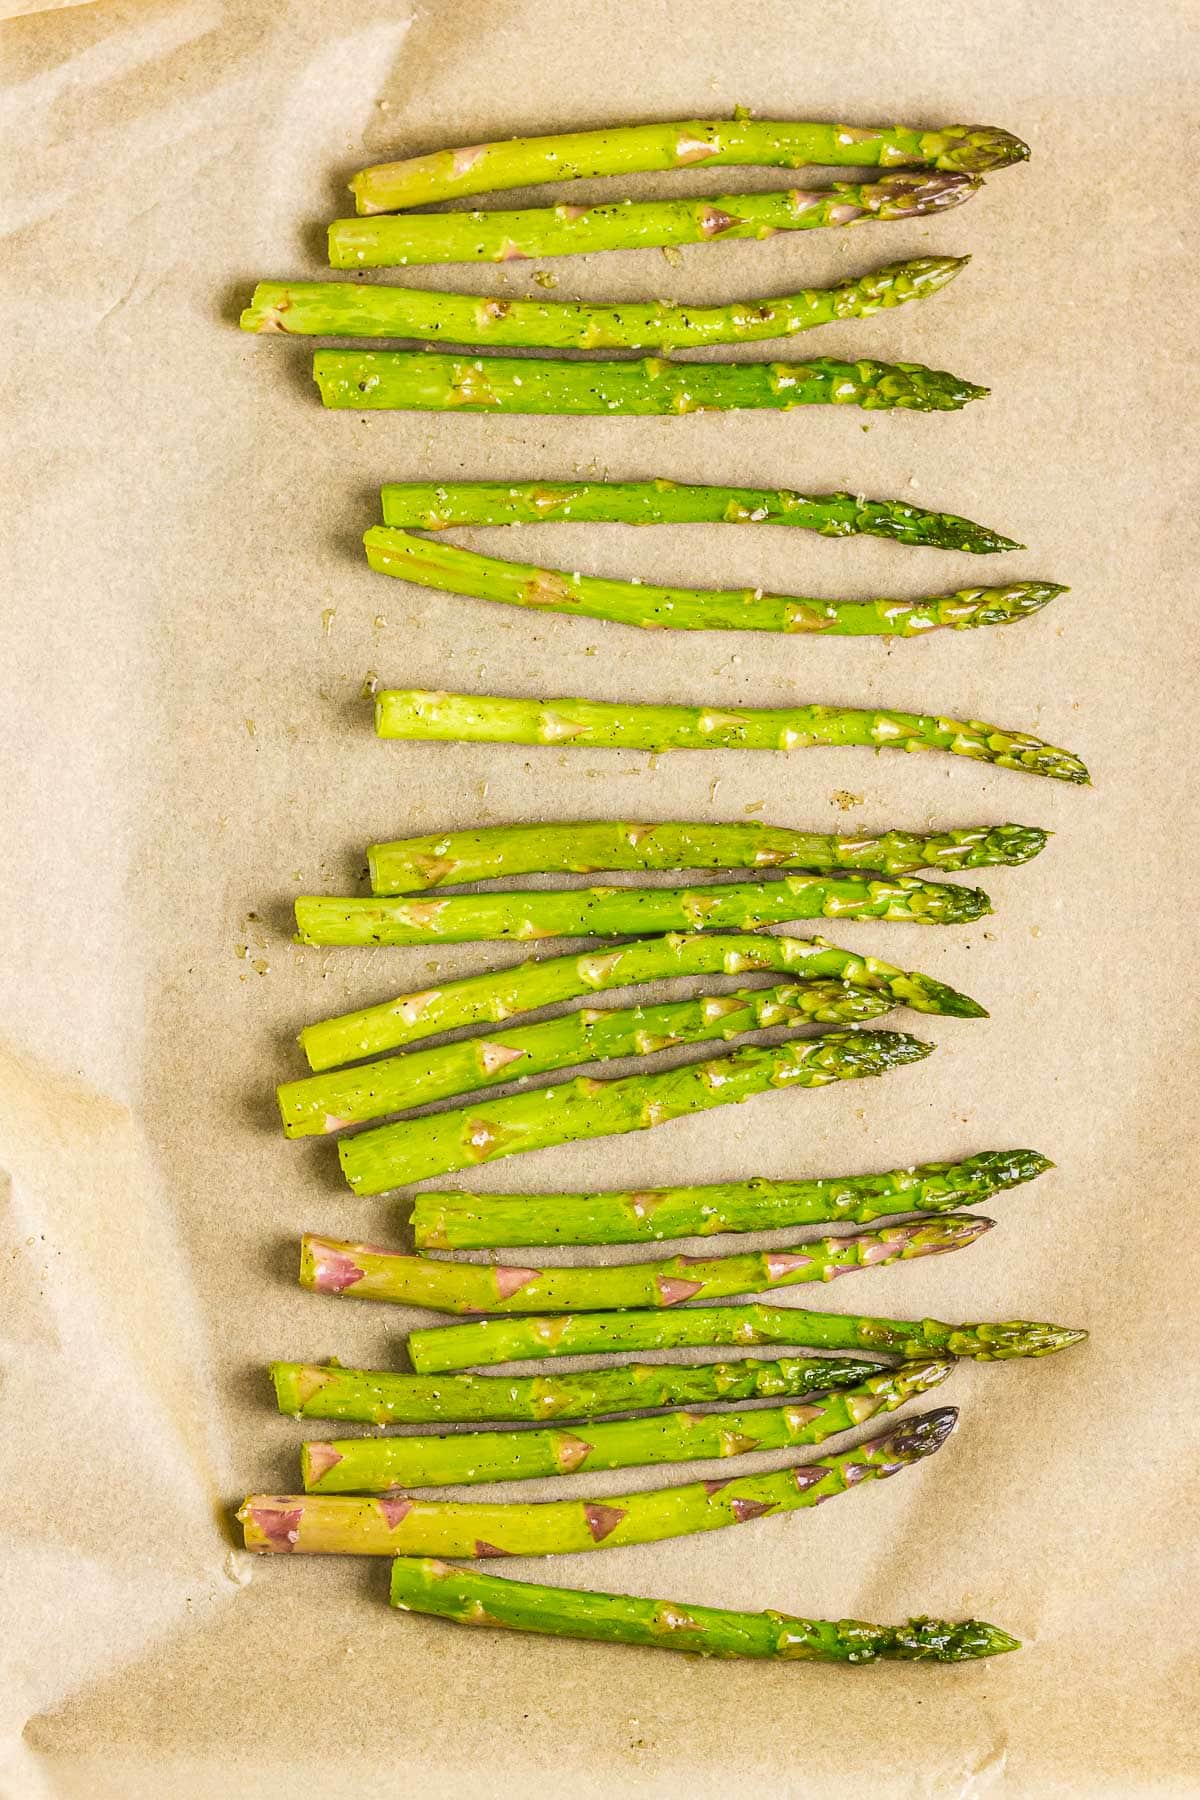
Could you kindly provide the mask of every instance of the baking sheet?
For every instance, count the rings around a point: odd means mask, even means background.
[[[692,7],[529,0],[426,4],[102,0],[9,21],[1,37],[8,168],[2,320],[11,369],[4,516],[9,553],[0,1109],[0,1399],[4,1436],[0,1793],[16,1796],[281,1796],[739,1793],[1076,1796],[1195,1792],[1196,1656],[1181,1614],[1195,1590],[1194,972],[1195,364],[1186,139],[1198,69],[1188,8],[1066,4]],[[766,1099],[638,1137],[554,1150],[489,1171],[487,1186],[537,1189],[863,1170],[1026,1142],[1056,1159],[1056,1172],[995,1202],[1001,1226],[965,1256],[907,1266],[837,1291],[831,1305],[942,1317],[1042,1317],[1092,1327],[1088,1347],[1050,1362],[955,1372],[961,1431],[936,1462],[820,1515],[562,1563],[554,1578],[702,1601],[878,1618],[977,1611],[1025,1639],[1021,1655],[958,1670],[729,1667],[466,1631],[388,1612],[384,1564],[252,1561],[235,1548],[228,1511],[245,1490],[294,1486],[301,1427],[272,1413],[261,1367],[273,1356],[391,1361],[414,1314],[319,1301],[291,1281],[299,1230],[403,1240],[395,1205],[350,1200],[326,1144],[284,1144],[272,1124],[271,1083],[302,1068],[292,1037],[308,1019],[516,956],[495,946],[321,954],[288,942],[290,894],[353,883],[369,839],[484,821],[613,815],[767,819],[821,830],[1026,819],[1057,833],[1037,864],[988,875],[996,916],[962,931],[850,926],[831,935],[951,980],[989,1005],[991,1021],[915,1020],[938,1054],[875,1085]],[[852,413],[577,421],[321,413],[303,345],[239,337],[231,324],[255,277],[319,274],[322,230],[353,167],[390,155],[529,130],[728,112],[738,102],[774,116],[1000,122],[1033,142],[1035,159],[941,220],[658,254],[560,261],[558,295],[722,298],[784,291],[930,248],[975,257],[953,289],[925,305],[817,333],[801,350],[923,360],[992,385],[991,399],[952,417]],[[1021,627],[910,644],[645,635],[425,592],[370,574],[355,548],[385,478],[566,476],[586,472],[894,493],[983,520],[1029,544],[1003,572],[1069,581],[1073,592]],[[1027,726],[1084,754],[1096,787],[1081,791],[940,757],[645,755],[376,744],[361,690],[371,683],[751,704],[865,699]],[[649,577],[905,594],[993,576],[997,563],[784,533],[560,527],[522,532],[517,554]],[[449,273],[457,286],[538,294],[521,267]],[[622,184],[624,192],[705,191],[698,171]],[[778,179],[722,170],[726,187]]]

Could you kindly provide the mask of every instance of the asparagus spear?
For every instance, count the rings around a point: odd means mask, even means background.
[[[749,1031],[810,1023],[853,1023],[881,1016],[891,1008],[892,1000],[881,992],[833,981],[804,982],[626,1009],[583,1009],[556,1019],[387,1058],[369,1064],[280,1084],[276,1091],[285,1134],[291,1138],[333,1132],[351,1124],[535,1074],[615,1057],[651,1054],[677,1044],[734,1038]]]
[[[339,1160],[348,1184],[359,1195],[376,1194],[433,1176],[550,1145],[651,1128],[708,1108],[741,1102],[770,1088],[823,1086],[835,1081],[871,1076],[928,1056],[933,1046],[901,1033],[848,1031],[762,1048],[749,1046],[722,1058],[678,1066],[663,1072],[602,1081],[588,1077],[372,1129],[341,1139],[338,1145]]]
[[[424,1501],[401,1495],[361,1498],[336,1495],[250,1495],[238,1511],[247,1550],[260,1552],[486,1557],[563,1553],[652,1541],[743,1523],[757,1517],[809,1507],[871,1479],[888,1477],[941,1448],[956,1423],[957,1409],[944,1408],[907,1420],[850,1450],[772,1473],[601,1498],[533,1503]]]
[[[321,350],[314,353],[313,372],[324,406],[333,408],[581,415],[652,415],[749,408],[785,410],[816,404],[854,405],[865,409],[956,410],[989,392],[952,374],[909,363],[891,364],[865,359],[851,363],[819,358],[802,363],[672,362],[657,358],[617,361],[458,356],[436,351]]]
[[[957,515],[931,511],[901,500],[873,500],[843,492],[815,495],[784,489],[762,489],[686,484],[661,479],[642,482],[414,482],[385,484],[380,491],[384,524],[433,531],[455,526],[560,522],[689,523],[764,523],[797,527],[831,537],[869,535],[904,543],[983,554],[1024,548],[1015,541]]]
[[[859,127],[815,122],[759,120],[740,115],[730,120],[693,120],[631,125],[479,144],[373,166],[356,173],[350,185],[359,213],[386,211],[464,196],[563,180],[672,169],[691,165],[797,167],[809,165],[895,168],[910,166],[979,173],[1029,158],[1029,147],[1006,130],[988,126],[909,127],[900,125]]]
[[[319,945],[362,945],[605,936],[678,930],[745,929],[814,918],[881,919],[943,925],[973,921],[991,912],[989,897],[979,889],[903,876],[889,880],[869,874],[825,875],[790,874],[771,881],[706,885],[695,889],[604,887],[588,889],[495,891],[433,898],[300,896],[294,902],[299,941]]]
[[[951,1252],[968,1246],[993,1227],[993,1221],[973,1215],[953,1215],[772,1250],[705,1258],[678,1256],[665,1261],[623,1265],[534,1268],[453,1262],[383,1251],[376,1246],[304,1234],[301,1240],[299,1284],[311,1291],[464,1314],[531,1314],[551,1308],[572,1312],[674,1307],[685,1301],[706,1300],[769,1291],[819,1280],[827,1282],[855,1270]]]
[[[328,228],[328,261],[336,269],[470,262],[492,263],[614,250],[661,248],[738,239],[767,239],[781,232],[932,216],[969,200],[982,184],[967,172],[891,174],[867,183],[838,182],[822,188],[646,201],[623,200],[591,205],[337,219]]]
[[[806,871],[871,870],[895,877],[929,867],[945,872],[1024,863],[1041,852],[1049,834],[1038,828],[1013,824],[967,827],[927,835],[896,830],[853,836],[798,831],[750,820],[713,824],[705,821],[649,823],[605,820],[556,824],[489,826],[370,845],[367,856],[373,893],[399,896],[442,886],[533,873],[591,873],[620,870],[733,869],[798,868]]]
[[[875,1376],[819,1402],[737,1412],[683,1412],[591,1425],[586,1438],[565,1429],[352,1439],[304,1443],[300,1454],[304,1491],[317,1493],[380,1492],[411,1486],[468,1485],[682,1461],[724,1458],[744,1453],[813,1445],[897,1407],[948,1378],[954,1360],[943,1358],[908,1363]]]
[[[734,748],[789,750],[819,746],[858,746],[916,751],[934,749],[1074,783],[1088,783],[1088,772],[1078,757],[1029,735],[975,720],[963,721],[935,715],[818,705],[763,709],[607,703],[571,697],[542,701],[419,690],[387,690],[376,694],[376,730],[380,737],[413,740],[505,742],[648,750]]]
[[[320,336],[416,339],[493,347],[544,347],[578,349],[669,349],[785,338],[833,321],[865,316],[934,294],[960,273],[970,258],[923,257],[890,264],[830,288],[811,288],[776,298],[747,300],[706,307],[663,301],[599,304],[570,301],[524,300],[351,282],[260,282],[240,320],[242,330]]]
[[[907,1321],[752,1304],[689,1308],[666,1312],[626,1312],[557,1317],[500,1319],[410,1332],[406,1346],[415,1371],[427,1375],[479,1366],[563,1355],[598,1354],[689,1346],[784,1344],[836,1350],[861,1350],[913,1358],[933,1353],[988,1361],[1051,1354],[1086,1338],[1087,1332],[1036,1322],[946,1324],[935,1320]]]
[[[808,939],[762,934],[674,934],[632,941],[596,952],[528,961],[512,968],[453,981],[306,1027],[298,1038],[312,1069],[322,1070],[461,1026],[504,1021],[510,1017],[582,995],[674,977],[705,974],[741,975],[754,971],[779,970],[810,978],[827,977],[887,993],[893,1002],[924,1012],[963,1017],[987,1017],[986,1010],[972,999],[924,974],[899,969],[877,958],[846,952],[819,937]]]
[[[659,1407],[686,1406],[708,1401],[796,1398],[853,1386],[887,1372],[889,1366],[878,1361],[804,1357],[679,1365],[627,1364],[597,1371],[558,1373],[534,1377],[510,1377],[467,1374],[427,1376],[329,1366],[276,1362],[270,1366],[278,1408],[291,1416],[376,1424],[463,1423],[581,1419]]]
[[[390,1604],[400,1610],[434,1615],[474,1627],[500,1627],[560,1637],[629,1644],[726,1659],[755,1658],[857,1665],[883,1660],[955,1663],[1019,1650],[1021,1642],[993,1625],[974,1619],[956,1623],[919,1617],[895,1628],[858,1620],[823,1621],[770,1611],[754,1613],[520,1582],[450,1565],[441,1559],[396,1557],[391,1566]]]
[[[834,1221],[864,1223],[891,1214],[917,1211],[938,1213],[979,1202],[997,1192],[1032,1179],[1054,1165],[1032,1150],[981,1153],[960,1163],[932,1163],[873,1175],[776,1182],[759,1176],[743,1182],[646,1190],[532,1195],[426,1191],[415,1196],[411,1222],[415,1244],[422,1249],[463,1249],[651,1242],[729,1232],[750,1232]]]
[[[1066,590],[1061,584],[1038,581],[1014,582],[994,587],[975,587],[919,598],[826,599],[764,592],[763,588],[724,590],[678,588],[583,574],[496,559],[386,526],[372,526],[363,535],[368,565],[375,571],[430,588],[544,612],[555,611],[645,628],[687,630],[746,630],[850,636],[919,636],[941,628],[963,629],[1011,623],[1037,611]]]

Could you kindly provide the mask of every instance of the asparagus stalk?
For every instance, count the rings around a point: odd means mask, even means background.
[[[682,1365],[628,1364],[595,1371],[516,1377],[474,1375],[427,1376],[319,1365],[276,1362],[270,1366],[278,1408],[285,1415],[375,1424],[464,1423],[573,1419],[712,1401],[796,1398],[854,1386],[888,1371],[885,1363],[855,1359],[790,1357]]]
[[[680,1310],[501,1319],[413,1331],[406,1342],[410,1359],[418,1374],[429,1375],[479,1366],[563,1355],[598,1354],[691,1346],[786,1344],[840,1351],[857,1350],[916,1358],[932,1353],[988,1361],[1050,1354],[1085,1339],[1087,1332],[1039,1322],[948,1324],[934,1320],[906,1321],[752,1304],[685,1308]]]
[[[294,905],[299,941],[316,945],[362,945],[606,936],[686,930],[754,929],[770,924],[818,918],[875,919],[945,925],[972,921],[992,912],[988,896],[980,889],[907,877],[888,879],[863,873],[836,876],[792,874],[771,881],[706,885],[695,889],[608,887],[586,889],[493,891],[428,899],[378,896],[298,896]]]
[[[909,127],[900,125],[859,127],[815,122],[759,120],[741,116],[728,120],[694,120],[631,125],[479,144],[371,166],[354,175],[350,185],[359,213],[386,211],[464,196],[550,182],[671,169],[696,165],[800,168],[807,165],[893,168],[911,166],[979,173],[1029,158],[1029,147],[1006,130],[988,126]]]
[[[881,1216],[916,1211],[938,1213],[977,1203],[1002,1190],[1029,1181],[1053,1166],[1046,1157],[1025,1149],[983,1153],[959,1163],[933,1163],[870,1175],[780,1182],[757,1176],[745,1182],[626,1191],[532,1195],[426,1191],[415,1196],[411,1222],[415,1244],[421,1249],[464,1249],[652,1242],[730,1232],[752,1232],[828,1222],[868,1223]]]
[[[995,1223],[975,1215],[953,1216],[897,1225],[851,1236],[828,1238],[779,1249],[705,1258],[678,1256],[665,1261],[623,1265],[534,1268],[453,1262],[383,1251],[375,1246],[305,1234],[301,1240],[299,1284],[310,1291],[464,1314],[532,1314],[552,1308],[567,1312],[674,1307],[685,1301],[716,1299],[769,1291],[815,1281],[830,1281],[849,1272],[969,1247]]]
[[[525,300],[350,282],[260,282],[240,320],[242,330],[300,335],[413,339],[492,347],[595,349],[671,349],[785,338],[836,320],[868,316],[935,293],[961,272],[970,258],[923,257],[890,264],[830,288],[811,288],[776,298],[747,300],[706,307],[663,301],[599,304],[570,301]]]
[[[705,821],[651,823],[605,820],[556,824],[489,826],[370,845],[367,854],[372,892],[382,895],[401,895],[454,884],[536,873],[591,873],[620,870],[735,869],[797,868],[805,871],[868,870],[895,877],[929,867],[945,872],[1024,863],[1042,852],[1049,834],[1038,828],[1013,824],[967,827],[926,835],[899,830],[853,836],[798,831],[751,820],[714,824]]]
[[[380,491],[384,524],[433,532],[455,526],[558,522],[689,523],[764,523],[797,527],[831,537],[870,535],[901,543],[985,554],[1024,548],[1015,541],[957,515],[927,510],[899,500],[873,500],[843,492],[815,495],[784,489],[762,489],[686,484],[661,479],[642,482],[417,482],[385,484]]]
[[[763,934],[673,933],[587,953],[529,961],[512,968],[457,980],[305,1027],[298,1038],[312,1069],[320,1071],[465,1025],[501,1022],[517,1014],[592,993],[674,977],[709,974],[740,975],[755,971],[784,971],[810,979],[827,977],[885,993],[894,1002],[922,1012],[963,1017],[987,1017],[986,1010],[973,1000],[926,975],[900,969],[882,960],[845,951],[818,937],[808,939]]]
[[[337,219],[328,230],[328,261],[336,269],[470,262],[494,263],[615,250],[662,248],[740,239],[766,240],[779,232],[911,219],[937,214],[970,199],[982,183],[965,171],[927,174],[891,174],[867,183],[838,182],[823,188],[647,201],[624,200],[593,205]]]
[[[484,1557],[565,1553],[646,1542],[743,1523],[758,1517],[811,1506],[873,1478],[887,1478],[940,1448],[956,1424],[956,1408],[943,1408],[903,1422],[850,1450],[767,1474],[591,1499],[536,1502],[424,1501],[403,1495],[358,1498],[338,1495],[250,1495],[238,1511],[247,1550],[260,1552]]]
[[[672,749],[746,748],[788,751],[816,746],[854,746],[911,751],[937,749],[1006,767],[1076,783],[1088,783],[1088,772],[1078,757],[1032,736],[983,722],[904,712],[816,705],[761,709],[608,703],[570,697],[543,701],[420,690],[385,690],[376,695],[376,730],[380,737],[409,740],[541,744],[587,748],[628,748],[660,753]]]
[[[989,392],[952,374],[909,363],[891,364],[865,359],[851,363],[819,358],[802,363],[672,362],[657,358],[617,361],[458,356],[438,351],[319,350],[313,354],[313,373],[325,407],[357,410],[408,410],[577,415],[653,415],[750,408],[785,410],[816,404],[853,405],[864,409],[957,410]]]
[[[835,1081],[869,1077],[928,1056],[933,1046],[901,1033],[848,1031],[763,1048],[747,1047],[721,1058],[604,1082],[582,1076],[564,1085],[540,1088],[361,1132],[339,1141],[338,1152],[343,1174],[355,1194],[371,1195],[458,1169],[555,1144],[651,1128],[708,1108],[741,1102],[772,1088],[823,1086]]]
[[[643,628],[687,630],[743,630],[851,636],[920,636],[941,628],[962,629],[1008,624],[1034,613],[1067,590],[1061,584],[1025,580],[994,587],[975,587],[919,598],[826,599],[766,592],[760,588],[721,590],[674,588],[501,560],[386,526],[372,526],[363,537],[368,564],[375,571],[433,589],[544,612],[555,611]]]
[[[472,1485],[655,1464],[723,1458],[747,1453],[814,1445],[897,1407],[945,1380],[953,1369],[953,1359],[941,1358],[909,1363],[875,1376],[819,1402],[737,1412],[676,1413],[590,1425],[586,1439],[565,1429],[352,1439],[304,1443],[300,1454],[304,1491],[317,1493],[382,1492],[413,1486]]]
[[[974,1619],[956,1623],[919,1617],[895,1628],[859,1620],[821,1621],[773,1611],[754,1613],[520,1582],[454,1566],[440,1559],[396,1557],[391,1566],[390,1604],[400,1610],[433,1615],[474,1627],[500,1627],[560,1637],[629,1644],[726,1659],[773,1659],[858,1665],[884,1660],[953,1663],[1019,1650],[1020,1642],[996,1626]]]
[[[625,1009],[585,1009],[551,1020],[386,1058],[369,1064],[280,1084],[276,1091],[285,1134],[290,1137],[317,1135],[456,1095],[577,1064],[654,1053],[676,1044],[732,1039],[748,1031],[813,1023],[852,1023],[878,1017],[889,1010],[893,1001],[877,989],[858,988],[836,981],[803,982]]]

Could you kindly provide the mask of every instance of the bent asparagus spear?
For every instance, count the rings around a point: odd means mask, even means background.
[[[710,1401],[796,1398],[851,1387],[888,1372],[888,1365],[876,1361],[804,1357],[679,1365],[630,1364],[593,1371],[512,1377],[465,1374],[427,1376],[319,1365],[276,1362],[270,1368],[279,1411],[290,1416],[378,1424],[575,1420],[655,1408],[685,1406]]]
[[[413,1486],[469,1485],[665,1463],[724,1458],[746,1453],[814,1445],[900,1406],[948,1378],[953,1369],[952,1358],[912,1362],[870,1378],[823,1401],[739,1412],[679,1413],[590,1425],[586,1439],[566,1429],[355,1439],[305,1443],[300,1451],[304,1491],[322,1493],[383,1492]]]
[[[847,920],[881,919],[941,925],[973,921],[992,912],[988,896],[979,889],[903,876],[890,880],[865,874],[835,876],[790,874],[774,881],[712,884],[693,889],[606,887],[589,889],[493,891],[433,898],[298,896],[294,904],[299,940],[314,945],[360,945],[521,940],[557,937],[619,936],[676,930],[745,929],[816,918]]]
[[[601,619],[644,629],[768,631],[782,633],[823,633],[829,636],[921,636],[938,629],[965,629],[1008,624],[1029,616],[1068,590],[1061,584],[1027,580],[915,598],[825,599],[765,592],[761,587],[730,590],[678,588],[583,574],[496,559],[387,526],[372,526],[363,537],[368,565],[375,571],[433,589],[530,609]]]
[[[683,523],[766,523],[807,529],[828,537],[875,536],[914,546],[926,546],[983,554],[1020,549],[1025,546],[955,514],[930,511],[899,500],[871,500],[847,493],[816,495],[783,489],[759,489],[679,483],[660,479],[642,482],[415,482],[386,484],[379,490],[385,525],[433,531],[455,526],[564,522]]]
[[[623,1265],[534,1268],[452,1262],[383,1251],[374,1246],[304,1234],[301,1240],[299,1284],[311,1291],[464,1314],[530,1314],[552,1308],[571,1313],[619,1308],[669,1308],[690,1300],[708,1300],[768,1291],[814,1281],[828,1282],[850,1272],[953,1251],[969,1246],[993,1227],[993,1221],[973,1215],[953,1216],[892,1226],[856,1235],[818,1240],[782,1249],[705,1258],[678,1256],[665,1261]]]
[[[259,282],[239,320],[242,330],[300,335],[414,339],[503,348],[670,349],[786,338],[833,321],[866,316],[932,295],[960,274],[969,257],[923,257],[890,264],[830,288],[811,288],[776,298],[744,300],[707,308],[663,301],[606,304],[493,297],[352,282]]]
[[[694,120],[622,125],[587,131],[495,141],[374,165],[357,173],[349,184],[360,213],[394,210],[469,195],[544,183],[695,166],[752,166],[797,168],[810,165],[894,168],[912,166],[977,174],[1029,158],[1029,146],[1012,134],[997,127],[956,125],[939,128],[915,128],[901,125],[857,127],[816,122],[760,120],[739,116],[729,120]]]
[[[426,351],[321,350],[314,353],[313,374],[325,407],[358,410],[416,410],[573,415],[654,415],[751,408],[786,410],[809,405],[840,404],[866,409],[957,410],[989,391],[948,372],[932,370],[920,364],[814,359],[803,363],[675,362],[650,357],[629,361],[558,360],[528,357],[473,357]]]
[[[603,1081],[584,1076],[561,1086],[545,1087],[373,1129],[339,1140],[338,1152],[343,1174],[355,1194],[379,1193],[433,1176],[550,1145],[652,1128],[711,1107],[739,1103],[774,1088],[823,1086],[841,1080],[865,1078],[928,1056],[933,1046],[901,1033],[848,1031],[763,1048],[747,1047],[722,1058],[678,1066],[663,1072]]]
[[[583,1009],[552,1020],[391,1057],[365,1065],[280,1084],[275,1092],[287,1137],[332,1133],[349,1125],[532,1075],[588,1062],[655,1053],[678,1044],[731,1039],[754,1030],[817,1023],[855,1023],[878,1017],[890,1009],[892,999],[879,991],[833,981],[803,982],[625,1009]]]
[[[850,1450],[767,1474],[591,1499],[538,1502],[426,1501],[397,1494],[364,1499],[337,1495],[250,1495],[238,1511],[247,1550],[259,1552],[486,1557],[563,1553],[647,1542],[744,1523],[759,1517],[812,1506],[874,1478],[886,1478],[940,1449],[956,1423],[957,1409],[943,1408],[905,1421]]]
[[[609,703],[569,697],[543,701],[420,690],[386,690],[376,694],[376,731],[380,737],[409,740],[541,744],[587,748],[629,748],[659,753],[674,749],[745,748],[789,751],[817,746],[862,747],[916,751],[934,749],[1052,778],[1086,784],[1090,779],[1085,765],[1074,755],[1031,736],[980,721],[894,711],[813,705],[763,709]]]
[[[916,1358],[931,1352],[988,1361],[1050,1354],[1086,1339],[1087,1332],[1038,1322],[946,1324],[935,1320],[910,1321],[817,1312],[752,1303],[658,1311],[500,1319],[412,1331],[406,1343],[414,1369],[425,1375],[501,1363],[564,1355],[599,1354],[690,1346],[785,1344],[840,1351],[857,1350]]]
[[[986,1010],[972,999],[924,974],[900,969],[882,960],[845,951],[818,937],[809,939],[763,934],[673,933],[577,955],[551,957],[446,983],[437,988],[406,994],[378,1005],[307,1026],[298,1037],[311,1068],[320,1071],[462,1026],[505,1021],[512,1016],[583,995],[675,977],[708,974],[741,975],[756,971],[784,971],[810,979],[826,977],[884,993],[893,1003],[928,1013],[964,1017],[987,1017]]]
[[[750,869],[794,868],[806,871],[867,870],[895,876],[930,868],[943,872],[1022,864],[1042,852],[1049,834],[1038,828],[1013,824],[969,827],[927,834],[898,831],[852,836],[799,831],[750,820],[713,824],[705,821],[649,823],[604,820],[555,824],[489,826],[370,845],[367,852],[371,889],[378,895],[402,895],[444,886],[535,873],[592,873],[621,870]]]
[[[494,263],[615,250],[663,248],[728,240],[767,239],[779,232],[911,219],[940,213],[970,199],[983,183],[968,173],[928,174],[891,174],[866,183],[839,182],[820,188],[649,201],[624,200],[587,205],[337,219],[328,229],[328,261],[336,269],[472,262]]]
[[[697,1606],[681,1602],[554,1587],[496,1577],[475,1569],[463,1569],[436,1558],[396,1557],[391,1566],[390,1601],[397,1610],[433,1615],[473,1627],[495,1627],[608,1643],[620,1643],[725,1659],[766,1659],[863,1665],[883,1660],[956,1663],[1019,1650],[1020,1641],[987,1622],[971,1619],[958,1623],[919,1617],[896,1627],[856,1620],[824,1621],[771,1611],[756,1613]]]
[[[760,1177],[724,1184],[592,1193],[506,1194],[426,1191],[415,1196],[411,1221],[414,1241],[421,1249],[462,1249],[653,1242],[728,1232],[751,1232],[827,1222],[867,1223],[884,1215],[918,1211],[938,1213],[979,1202],[1000,1191],[1033,1179],[1054,1165],[1032,1150],[984,1153],[955,1164],[933,1163],[871,1175],[780,1182]]]

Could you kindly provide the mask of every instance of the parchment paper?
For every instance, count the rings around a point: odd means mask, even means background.
[[[8,1797],[483,1795],[1083,1796],[1196,1793],[1195,963],[1196,409],[1192,171],[1196,13],[1166,3],[738,5],[521,0],[428,4],[97,0],[4,27],[4,339],[12,370],[3,518],[9,542],[1,1167],[2,1791]],[[234,1548],[228,1512],[246,1490],[294,1487],[302,1428],[273,1414],[262,1366],[273,1356],[391,1362],[414,1315],[318,1300],[294,1286],[294,1238],[303,1227],[403,1242],[403,1208],[350,1200],[327,1145],[281,1141],[270,1087],[302,1067],[292,1036],[309,1019],[517,955],[497,947],[320,954],[288,941],[291,893],[353,884],[368,840],[484,820],[753,816],[815,829],[1030,820],[1057,833],[1038,863],[988,876],[996,916],[964,931],[849,925],[832,935],[965,986],[992,1010],[988,1023],[901,1018],[938,1043],[929,1062],[869,1086],[775,1097],[651,1133],[504,1163],[478,1184],[533,1189],[862,1170],[1027,1143],[1055,1158],[1057,1172],[995,1202],[1000,1227],[969,1254],[862,1278],[828,1303],[916,1316],[1048,1318],[1092,1328],[1087,1348],[1044,1363],[956,1371],[961,1430],[937,1462],[819,1514],[556,1565],[553,1578],[708,1602],[882,1618],[979,1612],[1022,1636],[1022,1654],[958,1670],[727,1666],[466,1631],[388,1612],[384,1563],[252,1561]],[[806,337],[800,351],[922,359],[992,385],[992,398],[952,417],[826,411],[634,421],[323,414],[308,377],[309,345],[240,337],[231,324],[254,278],[320,273],[322,232],[352,168],[387,155],[522,131],[727,112],[740,102],[766,116],[999,122],[1031,140],[1036,156],[939,221],[658,254],[558,262],[558,295],[724,298],[784,291],[930,248],[975,256],[954,288],[926,305]],[[648,635],[419,591],[370,574],[356,548],[381,479],[564,476],[583,471],[900,494],[983,520],[1029,544],[1002,571],[1070,582],[1072,594],[1020,627],[911,644]],[[376,744],[360,689],[383,683],[720,703],[862,700],[986,717],[1071,745],[1093,768],[1091,792],[939,757],[580,754]],[[994,576],[998,563],[776,532],[557,527],[522,533],[515,554],[617,573],[846,592],[921,592]],[[413,273],[411,281],[539,293],[522,267]],[[621,190],[707,189],[696,173]],[[721,171],[723,186],[778,180]]]

